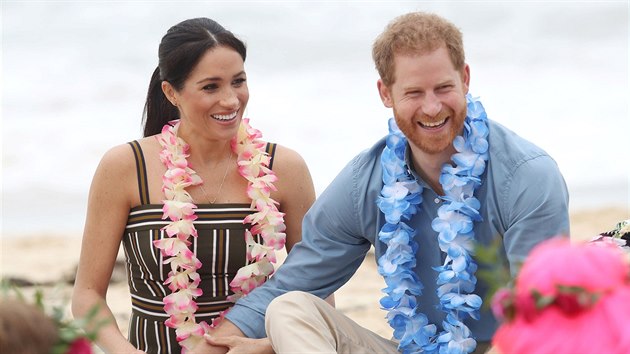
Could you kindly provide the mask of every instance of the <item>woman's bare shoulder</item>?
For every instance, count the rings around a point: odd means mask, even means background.
[[[135,169],[135,159],[132,147],[129,143],[124,143],[113,147],[106,151],[102,157],[99,165],[99,169],[114,170],[120,172],[129,168],[134,167]]]
[[[285,191],[290,194],[297,189],[300,190],[306,189],[310,192],[313,188],[313,184],[309,169],[304,159],[297,151],[282,145],[278,145],[275,152],[272,169],[278,178],[276,185],[283,196]]]
[[[135,149],[130,143],[122,143],[111,148],[104,153],[96,171],[95,178],[102,178],[110,182],[123,183],[129,181],[130,183],[136,180],[138,167]],[[152,140],[144,138],[137,140],[140,144],[142,156],[151,156],[152,150]]]
[[[135,148],[129,143],[124,143],[114,146],[105,152],[101,160],[101,165],[102,165],[112,168],[117,168],[126,169],[131,167],[135,168],[136,164],[136,159],[134,151]],[[155,151],[159,151],[159,145],[154,137],[149,137],[136,140],[139,143],[140,149],[139,153],[143,156],[151,156]]]
[[[307,168],[306,163],[302,156],[296,151],[288,147],[276,143],[276,148],[274,156],[273,170],[280,169],[289,171],[296,168],[301,169]]]

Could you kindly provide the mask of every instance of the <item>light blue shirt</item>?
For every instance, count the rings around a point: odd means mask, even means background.
[[[226,317],[237,326],[249,337],[265,337],[264,318],[266,308],[272,299],[288,291],[297,290],[309,292],[324,298],[336,291],[350,279],[362,262],[371,245],[375,247],[376,260],[385,252],[386,245],[378,240],[378,233],[385,220],[375,202],[383,186],[380,156],[386,142],[382,138],[371,148],[357,155],[339,174],[309,210],[303,221],[302,241],[294,246],[284,264],[270,280],[244,298],[238,301]],[[489,160],[483,176],[483,183],[474,194],[481,202],[482,222],[475,223],[474,230],[476,241],[487,246],[496,238],[502,239],[504,250],[498,258],[507,263],[513,274],[532,248],[540,242],[556,235],[569,235],[568,196],[566,185],[556,163],[547,153],[496,122],[489,121]],[[439,250],[436,232],[430,227],[442,202],[434,191],[412,170],[412,174],[423,187],[421,210],[408,224],[417,230],[416,240],[419,244],[416,271],[424,287],[423,293],[418,299],[419,308],[440,331],[445,314],[437,308],[439,303],[436,293],[436,272],[431,268],[443,264],[445,254]],[[498,324],[490,311],[482,311],[480,320],[466,319],[466,323],[476,339],[484,341],[490,340]],[[488,286],[479,280],[475,293],[484,298]],[[406,156],[408,167],[412,165]]]

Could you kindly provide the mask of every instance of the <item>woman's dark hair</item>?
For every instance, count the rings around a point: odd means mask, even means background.
[[[164,94],[161,87],[162,80],[169,82],[175,90],[180,90],[191,72],[205,53],[210,49],[220,46],[226,46],[235,50],[245,62],[246,56],[246,48],[243,42],[216,22],[207,18],[194,18],[182,22],[170,28],[161,40],[158,53],[159,59],[158,66],[153,73],[149,86],[143,115],[144,137],[160,133],[163,127],[168,121],[179,118],[178,109],[170,103]]]

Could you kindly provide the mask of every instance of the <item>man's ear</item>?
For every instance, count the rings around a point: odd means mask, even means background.
[[[461,74],[462,76],[462,81],[464,86],[464,90],[466,94],[467,94],[469,90],[470,78],[470,68],[468,64],[465,64]]]
[[[171,103],[173,106],[177,107],[177,102],[175,94],[175,91],[173,87],[170,83],[166,81],[162,81],[161,86],[163,92],[166,97]]]
[[[380,78],[377,82],[377,86],[379,93],[381,99],[385,107],[390,108],[394,107],[393,106],[393,100],[392,100],[390,88],[387,85],[386,86]]]

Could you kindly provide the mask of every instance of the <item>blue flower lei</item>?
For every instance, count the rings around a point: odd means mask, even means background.
[[[432,227],[438,234],[438,240],[441,251],[446,253],[444,265],[433,268],[439,272],[437,276],[439,308],[447,314],[442,324],[443,331],[436,333],[436,325],[428,323],[426,315],[420,312],[417,305],[417,296],[421,295],[423,286],[414,270],[416,263],[416,251],[420,246],[414,239],[416,231],[406,224],[417,212],[422,202],[422,188],[407,171],[404,156],[406,148],[406,138],[397,126],[393,118],[389,120],[389,133],[381,158],[384,185],[376,204],[384,214],[386,222],[379,233],[379,240],[387,245],[387,250],[378,260],[378,271],[384,277],[387,287],[382,290],[386,294],[380,301],[382,308],[389,311],[386,318],[394,331],[394,337],[400,341],[398,349],[404,353],[471,353],[477,345],[469,329],[463,322],[467,316],[478,320],[482,299],[474,293],[476,281],[475,273],[477,266],[471,256],[474,241],[473,222],[483,220],[479,214],[480,202],[473,195],[481,180],[488,158],[488,129],[486,112],[478,99],[467,94],[467,114],[464,124],[463,136],[457,136],[452,143],[457,152],[452,157],[455,167],[447,163],[442,168],[439,180],[445,194],[441,199],[445,202],[438,210],[438,215],[432,222]]]

